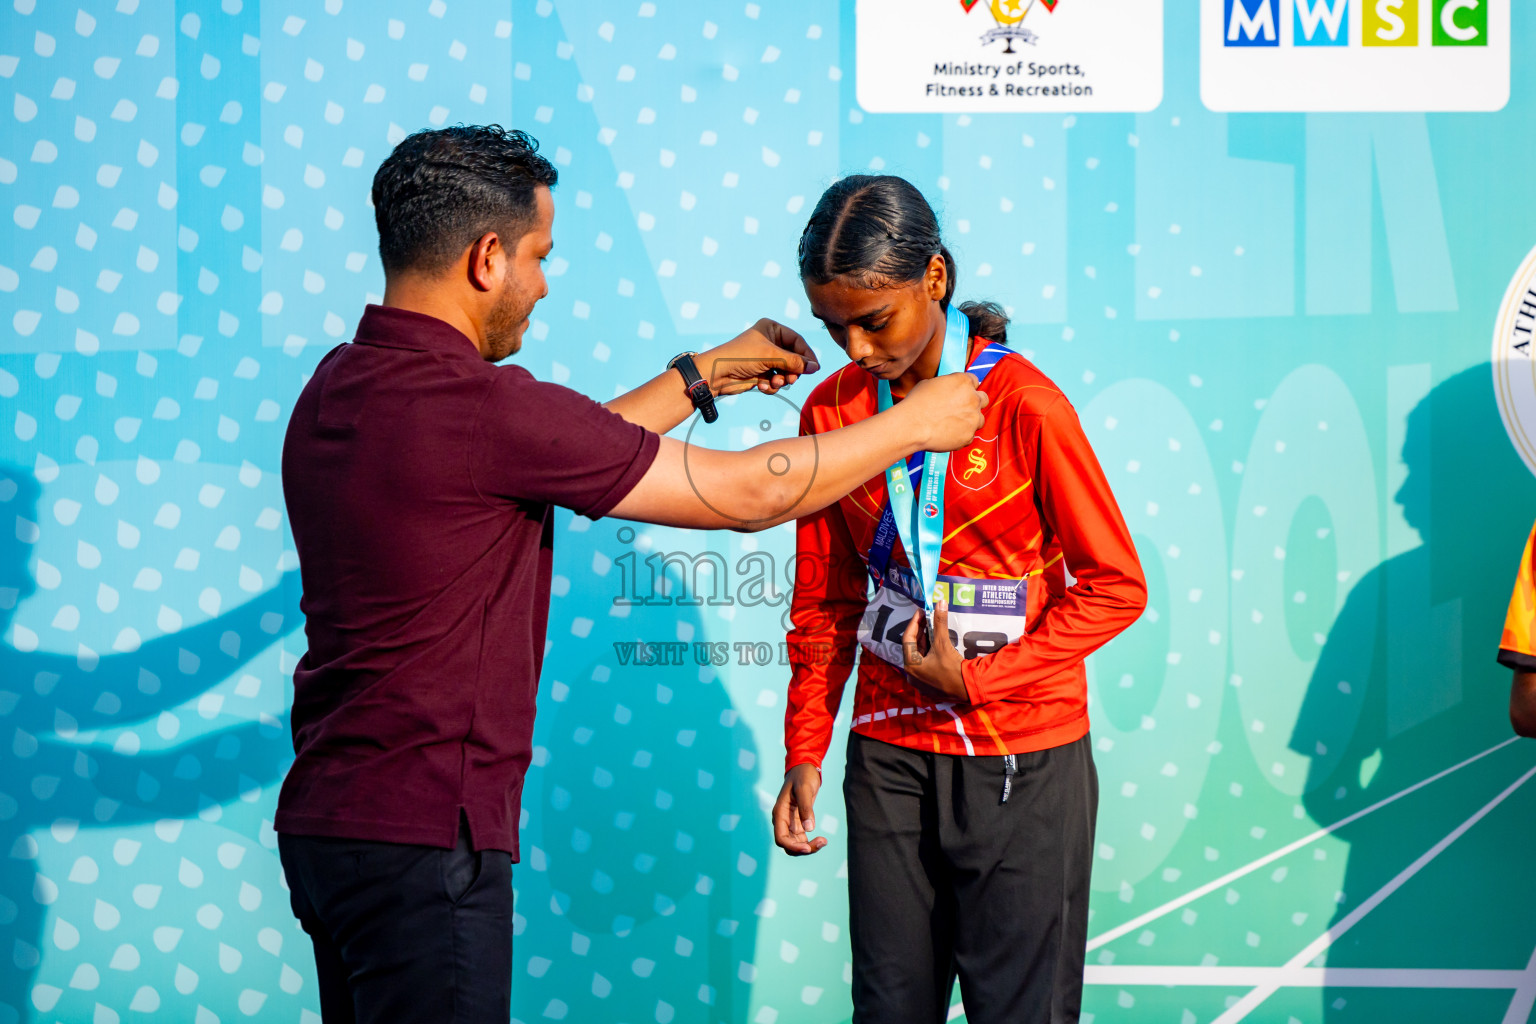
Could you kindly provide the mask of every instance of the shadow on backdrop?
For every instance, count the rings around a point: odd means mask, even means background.
[[[683,603],[627,607],[619,617],[605,614],[622,588],[617,571],[607,577],[615,592],[581,594],[576,611],[601,614],[585,639],[574,639],[564,623],[573,605],[556,600],[549,630],[555,646],[545,664],[536,743],[547,751],[547,763],[531,770],[525,805],[540,820],[523,834],[523,862],[517,869],[520,915],[528,920],[515,945],[514,1019],[547,1017],[553,1001],[565,1007],[568,1020],[746,1021],[752,986],[739,964],[753,961],[759,907],[765,892],[770,837],[754,788],[758,773],[756,744],[721,680],[735,666],[699,666],[692,641],[705,639],[701,615],[715,616],[710,605]],[[565,565],[592,565],[595,549],[611,558],[630,548],[602,527],[560,538],[559,559]],[[638,640],[687,644],[680,664],[639,664],[645,655],[622,647]],[[681,587],[675,564],[658,596],[699,597]],[[527,900],[535,872],[545,872],[549,892]],[[716,546],[708,534],[695,534],[690,551]],[[710,597],[710,571],[697,584]]]
[[[221,682],[298,621],[299,574],[290,571],[271,588],[230,613],[145,643],[134,652],[85,659],[0,645],[0,883],[0,954],[10,962],[0,961],[0,1024],[32,1019],[31,989],[41,960],[46,907],[57,895],[57,886],[39,873],[34,831],[51,827],[120,828],[165,819],[220,816],[219,807],[278,779],[293,756],[286,722],[237,725],[166,750],[137,753],[137,743],[96,743],[94,732],[133,725],[181,704]],[[6,632],[18,606],[37,589],[28,565],[32,550],[8,524],[18,516],[37,523],[41,493],[35,478],[25,470],[0,465],[0,517],[8,522],[0,538],[0,635]]]
[[[1402,460],[1407,476],[1391,498],[1401,509],[1402,523],[1388,522],[1387,551],[1398,550],[1356,585],[1327,635],[1292,736],[1291,749],[1312,759],[1304,803],[1314,822],[1332,823],[1511,737],[1507,708],[1510,673],[1495,663],[1500,630],[1522,547],[1536,512],[1536,484],[1508,442],[1496,407],[1489,364],[1479,364],[1442,382],[1411,410],[1403,437]],[[1507,805],[1459,837],[1445,854],[1339,939],[1326,956],[1329,967],[1523,969],[1533,940],[1530,887],[1508,885],[1528,874],[1528,818]],[[1339,831],[1350,850],[1334,926],[1507,785],[1529,764],[1491,758],[1479,763],[1490,776],[1459,772]],[[1327,988],[1322,1009],[1329,1022],[1440,1020],[1471,993]],[[1295,548],[1324,542],[1327,510],[1314,498],[1300,509],[1290,539]],[[1293,645],[1311,636],[1310,625],[1299,618],[1290,625]],[[1333,609],[1311,608],[1308,615],[1328,615]],[[1507,1004],[1510,992],[1488,994]]]

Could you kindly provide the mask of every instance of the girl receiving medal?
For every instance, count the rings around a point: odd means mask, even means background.
[[[802,433],[827,431],[887,409],[922,379],[968,369],[989,397],[984,424],[971,447],[948,453],[919,453],[799,524],[789,647],[792,670],[786,719],[787,775],[773,811],[776,844],[792,855],[817,853],[828,840],[811,836],[820,771],[855,650],[861,647],[845,776],[854,1021],[860,1024],[939,1024],[946,1021],[956,976],[971,1023],[1078,1020],[1098,786],[1089,742],[1084,658],[1133,622],[1146,604],[1144,577],[1123,518],[1069,401],[1035,366],[1005,345],[1007,318],[993,303],[953,304],[957,269],[923,195],[899,176],[843,178],[823,194],[800,240],[799,269],[810,307],[852,362],[817,387],[802,410]]]

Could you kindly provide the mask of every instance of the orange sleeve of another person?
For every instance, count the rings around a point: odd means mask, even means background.
[[[1524,551],[1502,634],[1498,659],[1500,663],[1517,671],[1526,672],[1536,671],[1536,529],[1533,530]]]

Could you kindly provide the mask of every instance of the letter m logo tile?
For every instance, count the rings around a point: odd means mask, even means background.
[[[1227,47],[1279,47],[1279,0],[1224,0],[1224,42]]]

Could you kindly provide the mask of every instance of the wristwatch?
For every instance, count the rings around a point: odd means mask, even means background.
[[[681,374],[685,384],[685,390],[694,406],[703,416],[706,423],[713,423],[719,418],[713,394],[707,381],[703,379],[693,358],[698,353],[689,351],[673,357],[667,364],[668,368],[675,369]]]

